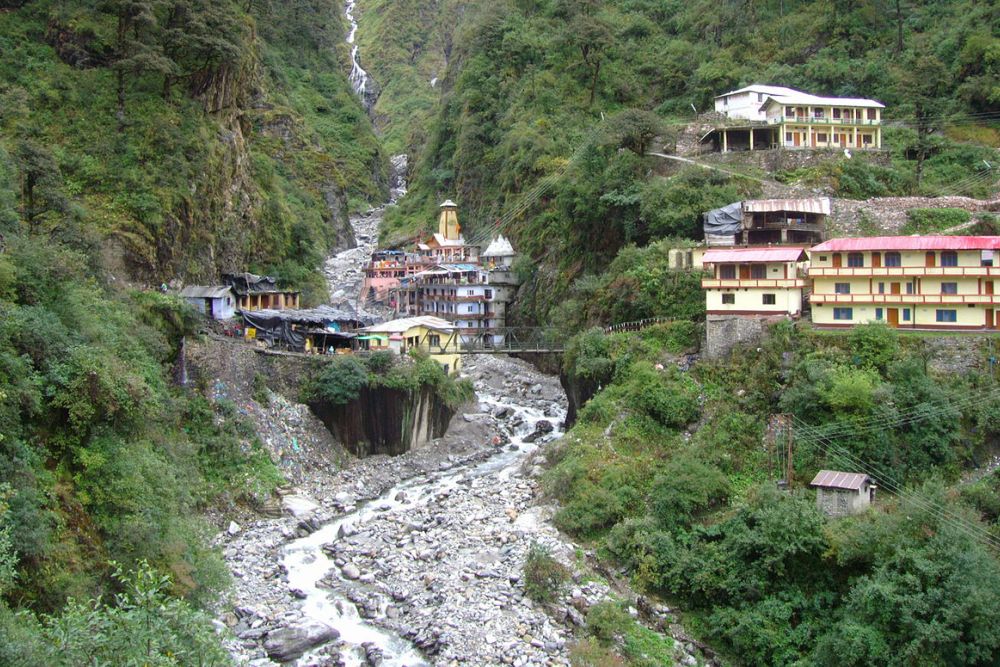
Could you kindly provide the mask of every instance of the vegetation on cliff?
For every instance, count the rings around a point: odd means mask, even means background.
[[[849,198],[918,193],[984,195],[995,180],[996,114],[1000,76],[996,8],[982,3],[930,1],[898,3],[858,2],[843,6],[814,1],[720,5],[710,1],[638,0],[511,0],[497,3],[473,3],[449,16],[458,22],[439,107],[415,163],[410,195],[387,215],[384,241],[401,243],[434,222],[434,206],[447,196],[460,202],[467,236],[480,233],[526,198],[532,205],[506,222],[518,248],[551,268],[525,317],[545,321],[579,276],[602,273],[621,248],[670,236],[699,238],[698,213],[758,192],[756,180],[723,174],[709,175],[642,154],[645,147],[671,150],[679,130],[699,111],[711,110],[713,95],[753,82],[780,84],[832,95],[873,97],[887,103],[885,140],[892,162],[887,166],[870,165],[862,156],[833,155],[823,167],[778,176],[805,188],[820,185]],[[756,178],[768,175],[738,166],[734,171]]]
[[[605,386],[581,410],[578,423],[552,452],[545,488],[562,503],[555,523],[570,533],[596,542],[604,556],[627,567],[637,585],[675,601],[685,610],[685,622],[741,663],[757,665],[828,664],[990,664],[999,651],[1000,562],[991,540],[1000,536],[996,498],[1000,480],[995,473],[975,483],[961,483],[961,471],[990,458],[1000,438],[1000,390],[987,374],[939,374],[928,370],[924,338],[903,338],[881,325],[862,326],[849,335],[818,335],[779,324],[758,351],[740,350],[723,362],[697,362],[688,373],[677,370],[676,354],[685,350],[687,337],[673,326],[607,336],[595,331],[578,336],[568,350],[566,372]],[[883,489],[875,509],[858,517],[824,521],[804,483],[820,468],[857,470],[857,460],[908,491],[897,497]],[[795,484],[791,492],[778,492],[773,481],[779,462],[763,446],[768,417],[778,411],[795,416]]]

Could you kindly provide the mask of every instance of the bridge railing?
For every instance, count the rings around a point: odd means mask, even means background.
[[[604,333],[607,334],[627,332],[634,332],[639,331],[653,325],[668,323],[673,321],[672,319],[663,317],[655,317],[611,325],[604,328]]]

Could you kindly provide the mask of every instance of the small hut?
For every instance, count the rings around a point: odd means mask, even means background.
[[[223,320],[232,318],[235,314],[235,297],[229,286],[202,286],[192,285],[184,288],[179,294],[186,302],[210,319]]]
[[[817,508],[828,516],[833,517],[845,516],[859,513],[868,508],[874,496],[876,488],[867,474],[824,470],[820,470],[809,485],[817,489]]]

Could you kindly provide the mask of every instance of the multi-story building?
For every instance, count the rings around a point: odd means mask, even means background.
[[[703,265],[712,275],[703,279],[702,286],[706,293],[706,311],[709,316],[798,317],[801,313],[806,282],[801,267],[807,256],[803,247],[771,247],[758,248],[709,249],[703,254]]]
[[[895,237],[847,238],[830,240],[811,248],[809,274],[813,289],[809,298],[814,324],[825,327],[848,327],[859,323],[882,321],[893,327],[919,329],[976,330],[998,328],[1000,267],[996,266],[996,258],[1000,245],[1000,236],[900,236]]]
[[[739,246],[789,244],[813,245],[824,240],[826,218],[831,214],[831,201],[826,196],[817,198],[749,200],[735,203],[705,213],[703,229],[707,246]]]
[[[798,149],[881,149],[881,113],[885,105],[875,100],[860,98],[844,98],[819,96],[783,87],[754,85],[721,95],[716,98],[715,108],[728,119],[702,137],[702,143],[710,143],[713,149],[723,152],[777,148]]]

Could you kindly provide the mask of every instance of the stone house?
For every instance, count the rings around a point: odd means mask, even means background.
[[[817,490],[817,506],[819,510],[829,517],[838,517],[856,514],[862,512],[869,507],[875,493],[875,487],[867,474],[836,471],[820,470],[809,485]]]

